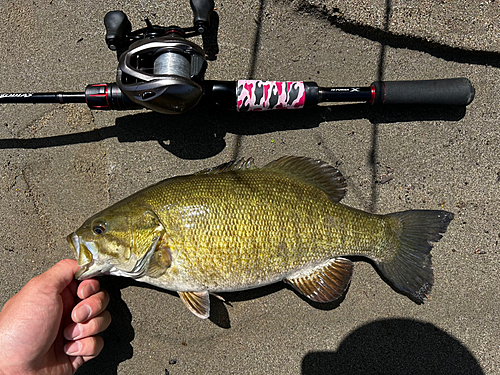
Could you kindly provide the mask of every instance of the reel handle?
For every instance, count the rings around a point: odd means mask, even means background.
[[[124,42],[127,43],[124,39],[126,35],[130,33],[132,29],[131,23],[123,11],[110,11],[105,15],[104,22],[106,30],[106,34],[105,39],[109,49],[113,51],[116,51],[123,47]]]
[[[210,16],[213,10],[215,5],[213,0],[190,0],[190,4],[194,15],[194,20],[193,22],[196,29],[201,35],[208,29],[210,21]]]

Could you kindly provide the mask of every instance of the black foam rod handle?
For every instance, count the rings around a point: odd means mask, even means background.
[[[451,79],[430,80],[412,81],[379,81],[372,83],[375,93],[373,104],[424,104],[447,105],[465,106],[471,103],[474,98],[475,92],[474,88],[471,83],[467,78],[455,78]]]
[[[213,0],[190,0],[190,4],[194,15],[194,24],[199,27],[199,25],[203,25],[203,30],[198,30],[201,32],[205,31],[205,30],[209,25],[210,16],[213,10],[215,5]]]

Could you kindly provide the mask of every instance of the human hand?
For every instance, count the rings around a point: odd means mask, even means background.
[[[79,268],[75,260],[64,259],[42,274],[32,279],[15,295],[6,303],[0,313],[0,374],[73,374],[85,362],[97,356],[103,347],[103,340],[98,334],[107,328],[112,320],[109,312],[105,310],[110,298],[105,290],[100,290],[99,282],[94,279],[83,280],[80,284],[73,278]]]

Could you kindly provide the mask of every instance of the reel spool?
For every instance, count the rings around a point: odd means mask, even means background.
[[[140,105],[161,113],[170,114],[179,114],[187,111],[196,105],[202,96],[202,88],[200,84],[203,78],[207,65],[205,54],[201,47],[181,37],[169,35],[152,40],[144,39],[131,44],[130,49],[120,56],[117,72],[117,84],[129,99]]]

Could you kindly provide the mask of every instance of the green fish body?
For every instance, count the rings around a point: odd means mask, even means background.
[[[155,184],[119,202],[88,219],[78,230],[67,237],[76,254],[81,268],[76,277],[83,279],[103,274],[126,276],[169,290],[177,291],[188,308],[200,318],[209,317],[209,293],[244,290],[284,280],[313,301],[329,302],[341,297],[351,281],[353,265],[348,256],[361,256],[371,259],[394,287],[419,302],[425,300],[433,284],[433,275],[430,256],[431,242],[438,241],[454,215],[444,211],[408,211],[384,215],[374,215],[338,203],[345,194],[346,183],[339,171],[323,162],[301,157],[283,157],[259,169],[254,166],[252,159],[229,163],[191,175],[171,178]]]

